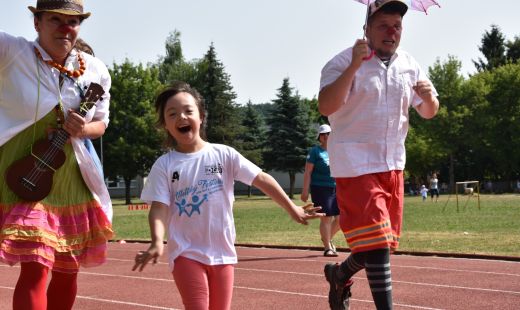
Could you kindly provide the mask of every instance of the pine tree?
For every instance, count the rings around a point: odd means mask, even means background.
[[[238,110],[234,102],[236,95],[233,90],[230,81],[230,76],[225,71],[225,67],[217,58],[215,48],[212,42],[208,51],[203,58],[198,64],[198,79],[195,86],[200,92],[205,101],[205,105],[207,110],[207,126],[206,131],[209,142],[230,145],[238,149],[240,149],[236,142],[236,138],[240,128],[236,125],[239,123]]]
[[[309,110],[308,105],[302,103],[298,95],[293,95],[293,90],[290,86],[289,82],[289,78],[285,78],[282,85],[278,90],[277,99],[273,100],[274,106],[274,110],[269,120],[269,126],[266,150],[264,154],[264,166],[269,170],[275,170],[289,173],[290,184],[289,197],[293,198],[294,194],[295,174],[303,171],[308,149],[313,143],[311,124],[309,117]]]
[[[482,44],[479,49],[486,59],[486,62],[479,57],[478,61],[473,61],[476,67],[479,72],[486,71],[490,71],[503,65],[506,64],[507,59],[506,56],[506,49],[505,38],[499,27],[495,25],[491,25],[491,31],[486,31],[482,38]]]
[[[244,113],[241,125],[243,126],[243,130],[238,137],[242,146],[241,147],[244,156],[257,165],[261,167],[263,163],[262,154],[262,150],[265,143],[266,134],[265,125],[262,116],[255,109],[251,101],[248,101]]]
[[[186,61],[182,51],[181,39],[180,41],[181,33],[175,29],[168,37],[165,43],[166,56],[160,58],[157,66],[159,70],[159,80],[164,84],[169,84],[174,81],[183,81],[189,84],[195,83],[197,76],[197,69],[195,63]]]
[[[515,36],[514,40],[510,40],[506,45],[507,46],[507,50],[506,57],[507,55],[507,60],[512,63],[516,63],[520,62],[520,38],[519,36]]]
[[[248,101],[246,106],[241,124],[243,128],[241,134],[237,137],[241,145],[241,154],[258,166],[263,166],[263,147],[266,141],[266,133],[264,121],[261,115],[254,107],[251,101]],[[251,185],[248,188],[248,196],[251,196]]]

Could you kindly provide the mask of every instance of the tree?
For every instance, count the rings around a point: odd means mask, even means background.
[[[490,90],[486,97],[489,103],[482,112],[486,119],[490,128],[486,131],[484,136],[489,140],[491,145],[489,152],[493,159],[494,166],[495,178],[510,181],[517,177],[520,172],[520,137],[518,133],[520,129],[520,64],[509,64],[494,70],[487,78],[487,82]]]
[[[493,170],[494,165],[490,150],[493,146],[493,141],[490,140],[489,132],[494,131],[494,115],[487,112],[490,110],[490,103],[488,97],[491,90],[491,86],[489,82],[492,72],[484,71],[471,77],[467,82],[463,84],[462,90],[461,101],[468,111],[464,121],[460,123],[466,135],[458,141],[454,141],[454,143],[460,145],[456,154],[457,159],[454,164],[459,179],[483,179],[489,176],[489,172]]]
[[[506,45],[507,49],[506,57],[507,57],[508,62],[514,63],[518,63],[520,60],[520,38],[519,36],[515,36],[514,40],[510,40]]]
[[[197,64],[198,72],[198,79],[195,84],[204,99],[207,112],[207,137],[210,142],[230,145],[236,148],[240,151],[240,146],[236,142],[236,137],[239,132],[239,128],[235,125],[239,123],[238,111],[234,101],[236,97],[230,82],[230,77],[225,71],[224,65],[217,59],[215,48],[212,43],[209,49],[201,61]]]
[[[328,119],[327,117],[320,114],[318,108],[318,100],[315,96],[311,99],[307,99],[307,98],[302,99],[303,103],[309,106],[310,110],[310,119],[312,123],[319,124],[329,124]]]
[[[484,71],[489,71],[501,66],[505,64],[507,60],[505,52],[506,54],[505,38],[499,27],[495,25],[491,25],[491,31],[486,31],[481,40],[482,44],[479,49],[486,59],[486,62],[479,57],[478,61],[473,61],[476,67],[479,72]]]
[[[132,179],[149,171],[154,161],[161,154],[161,137],[154,126],[155,118],[153,103],[157,91],[161,86],[158,77],[158,70],[153,68],[145,68],[140,64],[135,66],[127,59],[122,65],[113,64],[113,68],[109,70],[112,78],[110,124],[104,137],[104,163],[106,168],[105,175],[111,178],[123,177],[125,184],[125,195],[127,204],[131,204],[130,189],[130,183]]]
[[[441,63],[439,58],[429,70],[429,76],[438,93],[438,97],[440,104],[438,114],[431,120],[418,120],[418,116],[414,114],[411,121],[416,129],[407,142],[407,150],[410,156],[409,166],[424,170],[414,171],[423,176],[434,171],[442,170],[449,175],[450,188],[453,189],[455,184],[455,165],[456,155],[461,147],[466,148],[465,140],[468,133],[463,129],[468,115],[468,111],[461,99],[462,87],[464,83],[464,77],[460,74],[461,66],[461,62],[453,56],[448,56],[448,60]],[[411,146],[412,142],[417,145]],[[419,139],[422,143],[417,143]],[[413,154],[415,150],[418,154]]]
[[[268,142],[264,156],[264,166],[269,170],[275,170],[289,173],[290,183],[289,197],[293,198],[294,194],[295,174],[303,171],[308,149],[313,144],[313,139],[308,107],[300,101],[299,97],[293,94],[293,90],[290,86],[289,82],[289,78],[285,78],[282,85],[278,90],[277,99],[273,100],[274,106],[273,114],[269,117]]]
[[[174,81],[183,81],[189,84],[195,83],[197,78],[197,70],[195,62],[189,62],[185,60],[182,50],[181,39],[180,41],[181,33],[175,29],[168,37],[165,43],[166,56],[160,58],[157,66],[159,70],[159,80],[164,84],[169,84]]]
[[[252,102],[248,101],[241,124],[243,127],[243,131],[238,137],[239,143],[240,141],[242,155],[258,166],[262,166],[263,164],[262,152],[266,141],[266,132],[263,119],[259,112],[254,108]],[[251,196],[251,185],[248,188],[248,196]]]

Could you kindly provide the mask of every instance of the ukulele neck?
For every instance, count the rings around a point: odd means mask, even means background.
[[[65,144],[70,137],[70,134],[62,128],[59,128],[55,133],[51,140],[51,146],[54,148],[58,149],[62,149]],[[88,104],[82,102],[79,108],[75,113],[79,114],[80,116],[85,117],[89,110],[88,108]]]
[[[61,128],[56,131],[55,131],[54,135],[51,140],[51,147],[55,148],[56,149],[62,149],[66,142],[70,136],[69,133],[64,130],[64,129]]]

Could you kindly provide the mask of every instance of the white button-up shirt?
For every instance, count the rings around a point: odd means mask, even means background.
[[[64,80],[63,87],[59,91],[59,71],[37,59],[35,54],[34,47],[38,48],[44,60],[51,60],[50,56],[39,46],[38,42],[30,42],[20,37],[15,37],[0,31],[0,145],[2,145],[18,133],[34,123],[36,112],[38,121],[57,105],[60,97],[66,114],[69,109],[77,110],[80,102],[79,90],[69,78]],[[82,52],[86,65],[85,73],[76,80],[80,87],[88,86],[90,82],[95,82],[101,85],[105,91],[102,101],[97,102],[95,108],[91,109],[85,117],[88,122],[94,119],[104,121],[107,126],[109,118],[109,106],[111,78],[105,65],[98,59]],[[68,69],[77,69],[77,51],[72,50],[64,65]]]
[[[78,86],[83,88],[93,82],[100,84],[105,91],[101,101],[85,115],[87,122],[93,119],[103,121],[107,126],[109,119],[109,107],[111,79],[107,68],[100,60],[82,52],[86,65],[86,69],[83,75],[77,79],[78,87],[69,79],[64,79],[63,87],[59,90],[59,71],[42,62],[35,54],[34,47],[38,48],[44,60],[51,60],[50,56],[43,50],[37,42],[32,42],[20,37],[14,37],[0,30],[0,147],[20,132],[32,125],[34,121],[42,118],[58,104],[60,97],[65,113],[70,109],[77,110],[81,101]],[[103,179],[82,140],[77,138],[72,138],[71,142],[84,180],[94,196],[100,203],[110,221],[112,217],[112,208],[110,198]],[[70,70],[78,69],[77,52],[73,49],[65,63],[65,67]]]
[[[388,69],[377,56],[364,62],[356,73],[349,95],[338,110],[329,116],[332,131],[328,141],[328,148],[332,177],[353,177],[365,174],[395,170],[404,170],[406,158],[404,142],[408,131],[409,107],[419,105],[422,101],[412,88],[420,80],[429,80],[425,73],[411,56],[402,50],[398,50],[393,56]],[[348,48],[337,55],[326,64],[322,71],[320,86],[320,90],[332,83],[340,76],[351,63],[352,55],[352,48]],[[438,93],[434,90],[434,96]]]

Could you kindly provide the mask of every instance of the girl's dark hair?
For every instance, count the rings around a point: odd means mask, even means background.
[[[195,100],[202,123],[200,127],[200,135],[202,139],[206,140],[206,135],[205,131],[206,127],[206,117],[207,113],[204,106],[204,100],[198,91],[185,82],[179,81],[174,81],[172,85],[164,89],[157,97],[155,101],[155,108],[158,118],[155,124],[157,128],[164,130],[165,124],[165,116],[164,111],[168,100],[172,97],[180,93],[186,93],[191,95]],[[170,133],[166,131],[167,136],[164,143],[167,148],[176,146],[176,141]]]

